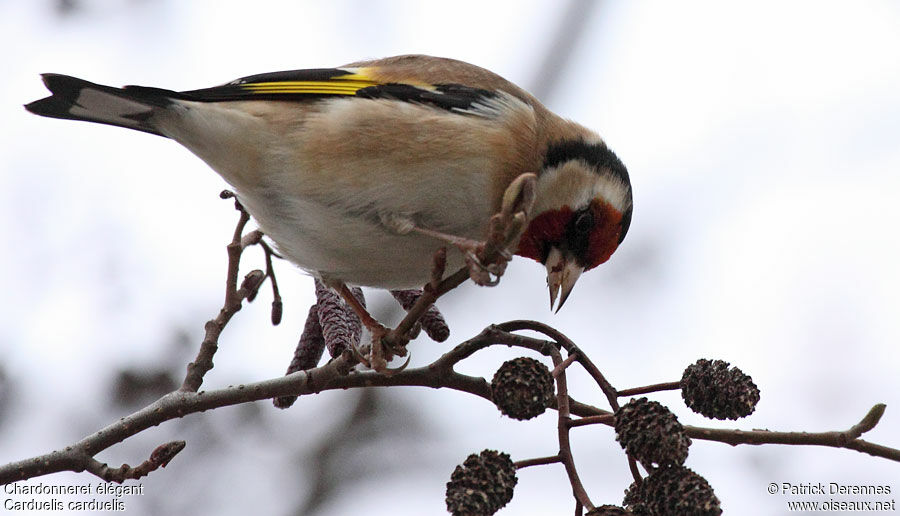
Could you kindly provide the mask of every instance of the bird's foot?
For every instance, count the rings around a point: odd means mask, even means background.
[[[355,312],[363,326],[369,331],[372,337],[368,350],[363,350],[353,342],[350,343],[352,353],[364,365],[378,372],[396,373],[403,370],[408,364],[409,360],[398,368],[390,368],[386,365],[395,356],[407,356],[405,342],[397,343],[387,342],[390,331],[373,317],[356,297],[348,286],[342,282],[333,285],[333,287],[349,307]]]
[[[413,231],[447,242],[455,247],[463,254],[471,279],[477,284],[483,286],[495,286],[506,267],[506,263],[511,259],[512,253],[506,249],[499,250],[499,256],[491,261],[485,260],[487,247],[491,245],[490,241],[484,242],[415,226]]]
[[[513,255],[513,251],[526,227],[529,214],[533,206],[535,196],[536,174],[526,173],[513,180],[504,193],[500,212],[492,216],[489,223],[488,236],[475,255],[476,260],[472,263],[467,259],[472,279],[479,285],[493,286],[499,281]]]
[[[486,241],[480,241],[419,227],[410,222],[402,228],[407,232],[412,231],[431,236],[453,245],[463,254],[470,277],[476,284],[483,286],[493,286],[498,283],[513,255],[513,251],[526,227],[529,214],[533,206],[535,197],[536,174],[527,173],[519,176],[510,183],[503,195],[500,212],[491,217]]]
[[[485,262],[486,251],[490,242],[479,243],[479,248],[474,252],[465,254],[465,262],[468,268],[469,274],[474,283],[480,286],[494,286],[498,284],[500,278],[504,273],[508,262],[512,257],[512,253],[504,249],[499,250],[495,259],[491,262]]]
[[[404,370],[408,365],[410,361],[410,357],[405,347],[393,346],[387,343],[385,339],[389,332],[386,328],[382,327],[383,332],[373,333],[371,344],[368,350],[362,350],[354,344],[351,348],[353,355],[360,363],[373,370],[380,373],[393,374]],[[395,356],[407,356],[406,361],[400,366],[396,368],[392,368],[388,367],[388,362]]]

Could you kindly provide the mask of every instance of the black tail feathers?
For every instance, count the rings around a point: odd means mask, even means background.
[[[177,92],[162,89],[134,86],[118,88],[101,85],[66,75],[54,74],[42,74],[43,82],[53,95],[25,105],[26,110],[41,116],[64,119],[80,120],[112,125],[162,135],[154,126],[153,116],[156,111],[171,106],[174,99],[181,97]]]

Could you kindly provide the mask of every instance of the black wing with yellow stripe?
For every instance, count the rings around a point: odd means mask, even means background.
[[[430,84],[414,81],[385,83],[374,79],[365,68],[328,68],[275,72],[245,77],[217,87],[179,92],[163,89],[139,86],[111,87],[60,74],[43,74],[43,81],[53,95],[25,105],[26,109],[41,116],[87,121],[123,127],[163,136],[153,121],[156,110],[169,108],[178,101],[219,102],[255,100],[303,101],[340,96],[373,99],[390,99],[424,104],[454,112],[479,116],[492,116],[491,99],[497,97],[497,92],[455,84]]]
[[[242,100],[305,100],[333,96],[353,96],[372,99],[381,98],[420,103],[452,111],[465,111],[496,96],[496,92],[455,84],[428,84],[416,82],[398,83],[383,83],[374,79],[363,69],[324,68],[275,72],[244,77],[221,86],[183,92],[179,93],[183,99],[206,102],[216,102]]]

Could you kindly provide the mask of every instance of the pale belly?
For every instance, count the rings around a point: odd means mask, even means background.
[[[464,257],[458,249],[436,238],[415,233],[400,234],[384,225],[372,214],[348,214],[341,210],[303,199],[267,199],[239,194],[242,202],[264,232],[276,245],[280,254],[302,269],[319,278],[344,281],[349,284],[389,289],[420,288],[430,280],[434,253],[441,247],[447,247],[449,273],[464,265]],[[486,226],[459,230],[456,235],[479,240],[484,238]]]

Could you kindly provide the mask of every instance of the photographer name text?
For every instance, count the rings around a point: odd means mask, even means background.
[[[780,485],[780,494],[787,495],[844,495],[848,496],[871,495],[890,495],[892,492],[890,485],[846,485],[833,482],[825,483],[795,483],[782,482]],[[770,492],[772,491],[771,486],[777,484],[770,484]],[[777,494],[773,492],[770,494]]]

